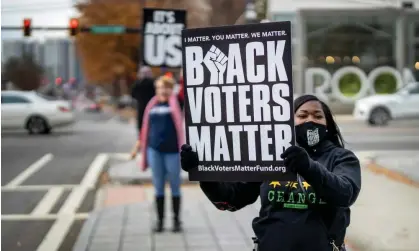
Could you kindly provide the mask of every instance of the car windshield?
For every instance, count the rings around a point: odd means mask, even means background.
[[[53,96],[49,96],[38,92],[36,92],[36,95],[41,98],[48,101],[53,101],[58,100],[57,98]]]
[[[419,82],[415,82],[417,83],[410,83],[403,86],[398,90],[399,93],[404,92],[409,92],[414,89],[418,88]]]

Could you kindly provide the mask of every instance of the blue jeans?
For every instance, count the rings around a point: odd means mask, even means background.
[[[178,197],[181,195],[180,190],[181,181],[180,174],[180,160],[179,153],[168,153],[160,152],[152,148],[148,147],[147,150],[147,156],[148,162],[152,172],[152,181],[156,191],[156,197],[163,197],[165,194],[165,189],[166,177],[169,181],[171,190],[172,197]]]

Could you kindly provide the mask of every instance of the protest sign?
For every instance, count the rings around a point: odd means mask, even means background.
[[[143,14],[143,65],[146,65],[154,67],[161,67],[178,68],[182,66],[181,33],[182,29],[186,28],[186,11],[182,10],[158,9],[151,9],[145,8]]]
[[[296,174],[286,169],[280,155],[289,147],[295,144],[294,128],[290,22],[275,22],[269,23],[182,30],[183,63],[185,86],[185,108],[186,140],[198,154],[200,162],[197,170],[190,172],[189,180],[200,181],[242,181],[291,180],[296,178]]]

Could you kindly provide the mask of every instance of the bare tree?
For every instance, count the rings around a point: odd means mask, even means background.
[[[44,71],[42,67],[38,64],[30,54],[25,54],[20,57],[13,57],[6,61],[2,68],[2,77],[8,82],[12,82],[14,86],[22,90],[35,90],[39,88],[41,84]]]

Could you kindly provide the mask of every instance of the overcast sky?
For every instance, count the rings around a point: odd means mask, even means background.
[[[21,26],[24,18],[32,18],[32,26],[59,26],[64,27],[68,26],[69,19],[72,17],[77,17],[77,12],[72,6],[75,1],[73,0],[1,0],[1,26]],[[68,31],[51,31],[47,32],[39,31],[32,31],[32,35],[31,39],[37,39],[49,37],[64,37],[68,36]],[[23,37],[23,31],[1,31],[1,39],[14,39]]]

